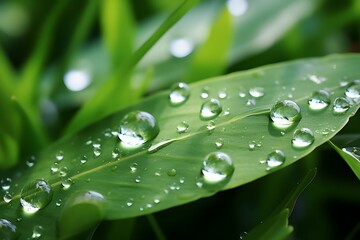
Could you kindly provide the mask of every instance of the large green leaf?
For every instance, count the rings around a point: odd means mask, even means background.
[[[273,65],[228,75],[196,83],[190,86],[191,93],[187,102],[174,108],[168,101],[168,92],[159,93],[122,111],[112,115],[71,137],[64,138],[37,156],[33,167],[21,170],[13,175],[10,191],[13,197],[10,203],[0,202],[1,218],[7,219],[16,225],[23,238],[30,236],[34,225],[44,226],[43,233],[49,239],[54,238],[56,223],[60,213],[73,204],[74,195],[85,193],[98,196],[94,199],[101,199],[99,214],[106,219],[119,219],[142,215],[179,205],[214,194],[218,190],[233,188],[252,181],[291,164],[300,159],[331,138],[346,124],[348,120],[359,108],[359,104],[353,104],[344,114],[333,114],[333,102],[336,97],[343,97],[345,91],[344,80],[349,82],[359,78],[358,67],[360,63],[360,55],[336,55],[323,58],[301,60]],[[134,110],[147,111],[155,117],[160,130],[155,139],[136,149],[129,149],[122,146],[115,134],[124,115]],[[210,191],[203,187],[199,187],[202,163],[206,155],[219,150],[229,155],[234,165],[235,171],[229,183],[224,187],[214,188]],[[34,179],[45,179],[53,189],[52,201],[47,206],[31,216],[23,215],[19,201],[21,188]],[[302,118],[296,125],[281,131],[273,127],[269,118],[269,110],[278,100],[291,99],[301,107]],[[222,105],[222,113],[212,121],[204,121],[199,118],[200,105],[211,98],[218,98]],[[312,145],[302,149],[293,148],[291,143],[294,131],[300,128],[310,128],[314,134],[315,140]],[[316,90],[324,89],[330,92],[331,104],[321,111],[315,111],[309,108],[308,100]],[[283,165],[268,171],[266,164],[260,164],[273,150],[282,150],[287,158]],[[256,87],[262,87],[265,95],[261,97],[251,96],[248,91]],[[177,133],[177,125],[184,121],[190,126],[185,133]],[[156,151],[148,152],[149,145],[156,146],[161,142],[165,143]],[[55,162],[62,170],[52,174],[50,169]],[[199,97],[206,86],[209,94],[207,100]],[[67,189],[63,189],[62,184],[67,185],[74,183]],[[83,163],[84,155],[88,160]],[[62,156],[55,158],[59,152]],[[216,126],[211,130],[207,129]]]

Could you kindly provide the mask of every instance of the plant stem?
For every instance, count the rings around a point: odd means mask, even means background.
[[[157,221],[153,214],[149,214],[146,216],[156,236],[158,240],[166,240],[166,238]]]

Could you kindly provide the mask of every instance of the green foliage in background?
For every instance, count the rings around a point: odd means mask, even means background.
[[[282,0],[260,1],[232,0],[136,1],[122,0],[54,1],[37,0],[30,2],[17,0],[0,2],[0,106],[3,116],[0,121],[0,239],[11,239],[273,239],[356,239],[359,235],[359,220],[355,213],[359,208],[360,199],[358,179],[360,175],[359,117],[356,113],[360,105],[359,45],[360,33],[359,24],[360,6],[357,0],[334,3],[318,0]],[[121,127],[130,126],[126,119],[133,113],[141,114],[134,127],[143,124],[135,137],[145,136],[146,142],[130,147],[119,134]],[[299,112],[293,109],[282,121],[291,121],[287,125],[277,123],[275,110],[286,112],[275,107],[284,100],[293,101],[299,108]],[[205,170],[213,165],[205,160],[213,152],[226,159],[214,174]],[[299,146],[295,133],[305,128],[312,132]],[[177,103],[170,95],[177,88],[184,99]],[[71,77],[84,86],[71,86],[68,81]],[[150,128],[143,119],[155,122]]]

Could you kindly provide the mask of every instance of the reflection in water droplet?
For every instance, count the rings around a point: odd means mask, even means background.
[[[201,172],[202,176],[203,187],[209,190],[214,190],[219,189],[226,185],[230,180],[232,176],[234,171],[234,167],[231,158],[226,154],[222,152],[214,152],[207,155],[204,160],[202,166]]]
[[[194,44],[191,40],[184,38],[180,38],[173,40],[170,44],[170,52],[174,57],[181,58],[188,56],[192,52],[194,48]]]
[[[255,88],[250,88],[249,90],[249,94],[253,97],[258,98],[263,97],[265,94],[264,88],[260,87],[253,87]]]
[[[228,10],[233,16],[238,17],[242,15],[246,12],[248,8],[248,4],[247,0],[228,0],[226,4]]]
[[[328,92],[324,90],[320,90],[315,92],[314,92],[312,96],[308,101],[308,102],[310,109],[315,110],[321,110],[327,107],[330,103],[330,96]]]
[[[351,83],[350,83],[348,87],[346,88],[345,93],[346,96],[354,100],[359,100],[360,98],[360,80],[355,80]]]
[[[43,180],[36,180],[32,182],[31,182],[25,186],[24,187],[21,191],[20,198],[20,202],[25,212],[30,214],[34,213],[43,208],[47,206],[51,200],[53,195],[53,192],[50,185],[45,181]]]
[[[278,102],[271,108],[270,113],[270,117],[273,122],[274,125],[279,128],[286,128],[300,121],[302,117],[300,107],[294,102],[290,100],[284,100]]]
[[[292,143],[293,147],[298,148],[304,148],[310,146],[314,141],[315,140],[313,132],[310,129],[306,128],[300,128],[302,129],[297,129],[294,133],[292,140]]]
[[[254,150],[254,149],[256,146],[256,141],[253,140],[249,142],[248,147],[249,145],[249,150]]]
[[[41,238],[42,235],[44,230],[42,226],[38,225],[33,228],[32,239],[37,239]]]
[[[222,110],[222,106],[219,100],[215,99],[210,99],[202,104],[200,112],[200,119],[203,120],[211,120],[215,118],[220,114]]]
[[[179,123],[176,128],[177,128],[177,133],[184,133],[188,130],[189,126],[189,124],[185,121],[183,121]]]
[[[339,97],[335,99],[333,105],[333,112],[336,114],[342,114],[346,112],[350,107],[350,103],[348,99],[341,97]]]
[[[5,191],[9,190],[11,186],[12,180],[11,178],[4,178],[6,179],[2,179],[1,182],[1,188]]]
[[[171,105],[176,106],[182,105],[182,104],[186,102],[190,95],[190,89],[188,85],[186,83],[180,82],[181,83],[177,83],[172,86],[169,95],[169,97]]]
[[[203,87],[203,88],[200,95],[201,98],[204,99],[208,98],[209,94],[209,88],[207,86]]]
[[[167,173],[168,176],[172,177],[176,176],[177,172],[176,169],[170,169]]]
[[[268,167],[267,170],[269,170],[276,167],[281,166],[285,161],[285,154],[280,150],[276,150],[272,152],[267,156],[266,162]]]
[[[15,225],[9,221],[5,219],[0,219],[0,239],[3,240],[14,240],[18,238],[17,229]]]
[[[342,152],[343,151],[354,158],[360,163],[360,147],[348,147],[346,148],[342,148]]]
[[[139,111],[134,111],[124,116],[120,123],[119,138],[124,146],[129,147],[137,147],[144,143],[145,143],[155,138],[159,132],[159,128],[157,124],[156,119],[150,113]]]

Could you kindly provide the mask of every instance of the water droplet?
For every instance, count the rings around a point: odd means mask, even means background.
[[[335,99],[333,105],[333,112],[336,114],[341,114],[346,112],[350,107],[350,103],[348,99],[341,97],[339,97]]]
[[[209,87],[205,86],[206,87],[203,87],[201,92],[200,95],[201,98],[204,99],[208,98],[209,94]]]
[[[202,176],[203,187],[209,190],[219,189],[227,184],[230,180],[232,176],[234,171],[234,167],[231,158],[226,154],[222,152],[214,152],[207,155],[204,160],[202,166],[201,172]]]
[[[132,165],[131,163],[130,169],[132,173],[135,173],[137,170],[138,164],[137,163],[133,163]]]
[[[209,121],[209,122],[206,127],[208,131],[208,132],[212,133],[216,126],[214,121]]]
[[[147,142],[155,138],[159,132],[159,128],[154,117],[150,113],[139,111],[134,111],[124,116],[120,123],[120,128],[118,136],[122,143],[124,145],[128,147],[137,147],[142,144]]]
[[[59,170],[59,164],[56,162],[55,162],[51,165],[50,170],[52,174],[53,174],[58,172]]]
[[[203,120],[211,120],[215,118],[220,114],[222,110],[222,106],[219,100],[215,99],[210,99],[202,104],[200,112],[200,119]]]
[[[63,189],[65,190],[70,188],[73,184],[74,183],[72,179],[70,178],[63,178],[61,184]]]
[[[64,166],[65,167],[61,167],[59,170],[59,175],[63,177],[65,177],[68,173],[68,168]]]
[[[148,153],[152,153],[156,152],[161,149],[167,146],[173,142],[177,140],[175,139],[168,139],[170,140],[165,140],[157,143],[150,146],[148,150]]]
[[[271,109],[270,112],[270,117],[276,127],[282,128],[286,128],[300,121],[302,117],[300,107],[294,102],[290,100],[285,100],[277,102]]]
[[[5,192],[5,193],[3,197],[4,202],[8,203],[11,202],[12,198],[12,196],[10,192]]]
[[[89,86],[92,80],[91,77],[91,72],[86,69],[72,69],[65,73],[64,78],[64,83],[67,88],[71,91],[75,91],[75,92],[84,90],[86,88]]]
[[[252,98],[253,99],[248,99],[246,103],[246,106],[250,107],[251,106],[255,106],[256,104],[256,100]]]
[[[168,176],[172,177],[176,176],[177,172],[176,169],[170,169],[167,173]]]
[[[353,99],[354,100],[359,100],[360,96],[360,80],[354,80],[353,82],[349,84],[345,91],[345,95],[349,98]]]
[[[170,44],[170,54],[177,58],[182,58],[188,56],[192,52],[194,48],[194,44],[190,39],[182,38],[177,38],[179,39],[174,39]]]
[[[87,160],[87,156],[83,155],[85,156],[83,156],[80,158],[80,162],[81,164],[85,164],[86,163],[88,159]]]
[[[221,138],[219,138],[215,143],[215,145],[217,149],[221,149],[222,148],[224,144],[224,140]]]
[[[181,83],[177,83],[172,86],[169,95],[169,97],[171,105],[175,106],[179,106],[186,102],[190,95],[190,89],[188,85],[186,83],[180,82]]]
[[[159,204],[160,203],[160,199],[155,199],[152,201],[156,204]]]
[[[248,8],[248,4],[247,0],[228,0],[226,4],[228,10],[233,16],[238,17],[242,15],[246,12]]]
[[[320,90],[315,92],[314,92],[312,96],[308,101],[308,102],[310,109],[315,110],[321,110],[327,107],[330,103],[330,96],[328,92],[324,90]]]
[[[185,183],[185,178],[183,177],[179,179],[179,181],[181,184]]]
[[[249,94],[253,97],[258,98],[263,97],[265,94],[264,88],[260,87],[253,87],[255,88],[250,88],[249,90]]]
[[[218,96],[220,99],[224,99],[227,98],[227,90],[226,89],[227,88],[223,89],[218,92]]]
[[[296,148],[304,148],[310,146],[314,141],[315,140],[313,132],[310,129],[306,128],[300,128],[302,129],[297,129],[294,133],[292,140],[292,145]]]
[[[62,205],[62,199],[58,199],[58,201],[54,204],[58,207]]]
[[[121,153],[119,148],[115,148],[112,152],[112,154],[111,154],[113,159],[115,159],[119,157],[120,153]]]
[[[256,146],[256,141],[252,140],[251,140],[248,145],[249,146],[249,150],[254,150]]]
[[[95,157],[99,157],[102,153],[102,149],[97,147],[94,147],[93,152],[93,153]]]
[[[135,181],[136,183],[140,183],[141,181],[141,176],[137,176],[135,179]]]
[[[311,75],[308,75],[308,79],[313,82],[317,84],[321,84],[321,83],[326,81],[326,78],[324,77],[318,76],[313,74],[309,74]]]
[[[360,162],[360,147],[348,147],[346,148],[342,148],[343,151],[354,158],[359,162]]]
[[[41,238],[42,235],[44,230],[42,226],[38,225],[33,228],[32,239],[37,239]]]
[[[246,89],[242,87],[241,87],[239,91],[239,96],[242,98],[246,97],[247,93]]]
[[[55,156],[56,160],[61,161],[64,157],[64,153],[61,149]]]
[[[182,121],[182,122],[178,124],[176,128],[177,128],[177,133],[184,133],[188,130],[189,126],[189,125],[186,121]]]
[[[0,239],[3,240],[14,240],[18,238],[18,235],[16,230],[16,226],[12,223],[9,221],[5,219],[0,219]]]
[[[30,168],[34,166],[35,164],[35,160],[37,159],[33,156],[31,156],[30,159],[29,159],[25,162],[28,167]]]
[[[267,156],[266,162],[268,167],[267,170],[269,170],[276,167],[281,166],[285,161],[285,154],[280,150],[276,150],[272,152]]]
[[[4,178],[6,179],[2,179],[1,182],[1,188],[5,191],[9,190],[11,186],[12,180],[11,178]]]
[[[43,180],[35,180],[26,185],[21,191],[20,198],[20,202],[25,212],[31,214],[29,213],[34,213],[43,208],[47,206],[51,200],[53,195],[53,192],[50,185],[45,181]]]

